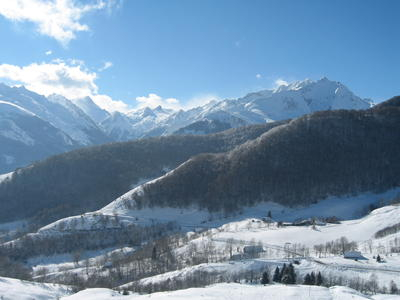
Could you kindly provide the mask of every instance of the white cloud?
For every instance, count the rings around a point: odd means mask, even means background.
[[[89,12],[97,10],[108,9],[119,1],[115,0],[90,0],[85,2],[90,4],[79,5],[76,0],[0,0],[0,14],[10,20],[17,22],[23,22],[25,21],[34,23],[37,27],[38,32],[56,39],[64,45],[67,45],[71,40],[76,38],[76,33],[89,30],[88,25],[81,23],[81,18]]]
[[[98,71],[101,72],[110,68],[113,66],[113,63],[108,61],[106,62],[104,62],[103,66],[101,68],[100,67]]]
[[[261,74],[257,74],[254,76],[258,79],[261,79],[262,77],[262,75]]]
[[[274,80],[276,81],[274,82],[276,87],[282,86],[282,85],[286,86],[290,84],[286,81],[280,78],[276,79],[278,80]]]
[[[52,50],[49,50],[45,52],[45,56],[46,54],[47,56],[52,54]]]
[[[179,100],[175,98],[163,98],[155,93],[151,93],[147,96],[136,97],[136,101],[138,102],[136,107],[139,108],[147,107],[154,108],[158,106],[162,106],[163,107],[177,110],[182,109],[190,109],[196,107],[201,106],[213,100],[220,100],[220,98],[213,94],[205,94],[196,96],[183,103]]]
[[[220,97],[214,94],[200,94],[202,95],[198,95],[190,99],[185,103],[184,108],[187,109],[188,109],[204,105],[214,100],[218,101],[221,100]]]
[[[7,64],[0,64],[0,77],[9,80],[25,85],[27,89],[31,90],[40,94],[47,96],[51,94],[58,94],[70,99],[81,98],[88,96],[92,97],[95,102],[101,107],[110,111],[126,111],[130,109],[123,101],[116,101],[106,95],[98,94],[98,87],[95,82],[97,78],[97,74],[87,69],[83,61],[74,60],[65,61],[57,59],[49,63],[34,63],[23,67]]]
[[[100,107],[110,112],[118,111],[121,112],[127,112],[131,110],[132,108],[124,102],[120,100],[114,100],[110,97],[107,95],[100,94],[98,95],[92,95],[91,97],[96,104]]]
[[[0,64],[0,77],[9,79],[23,84],[29,89],[38,93],[46,95],[54,93],[62,95],[68,98],[78,98],[97,93],[98,88],[94,82],[97,77],[96,73],[91,72],[80,65],[73,64],[58,60],[50,63],[34,63],[23,67],[6,64]]]
[[[158,106],[161,106],[166,108],[177,109],[181,109],[182,107],[179,100],[175,98],[163,98],[154,93],[150,93],[148,96],[144,96],[136,97],[136,101],[138,102],[137,108],[147,107],[154,108]]]

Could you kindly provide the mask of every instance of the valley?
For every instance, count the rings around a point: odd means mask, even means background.
[[[251,0],[0,0],[0,300],[340,300],[400,300],[400,33],[400,0]]]

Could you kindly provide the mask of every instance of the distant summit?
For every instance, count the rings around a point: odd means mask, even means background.
[[[153,118],[151,122],[146,123],[149,127],[141,127],[142,132],[135,126],[135,136],[144,137],[158,135],[168,135],[176,132],[181,133],[200,134],[216,132],[221,129],[234,128],[246,125],[290,119],[318,111],[344,109],[369,109],[372,105],[371,101],[354,95],[346,86],[339,82],[330,80],[325,77],[316,81],[308,79],[281,86],[271,90],[265,90],[248,94],[243,97],[235,99],[228,99],[221,101],[213,101],[206,104],[189,110],[174,112],[170,111],[161,118]],[[139,122],[135,119],[134,123]]]

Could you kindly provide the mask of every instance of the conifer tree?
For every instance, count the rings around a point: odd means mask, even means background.
[[[296,275],[293,264],[291,263],[290,262],[288,269],[289,269],[290,281],[291,284],[295,284],[296,282]]]
[[[284,264],[281,274],[281,282],[287,284],[295,284],[296,282],[296,276],[293,265],[291,264],[290,263],[288,267]]]
[[[261,282],[261,284],[265,285],[269,283],[269,277],[268,272],[263,272]]]
[[[310,277],[310,283],[311,285],[315,285],[316,281],[315,273],[313,272],[311,272]]]
[[[390,293],[393,294],[398,294],[399,292],[399,290],[396,284],[393,280],[391,280],[390,285]]]
[[[287,269],[286,263],[284,263],[280,272],[280,277],[282,280],[282,276],[286,273],[286,269]]]
[[[322,272],[318,272],[316,279],[315,284],[319,286],[323,284],[323,279],[321,273]]]
[[[311,285],[311,280],[310,275],[311,274],[307,273],[304,278],[304,280],[303,284],[306,285]]]
[[[157,250],[155,245],[152,250],[152,257],[151,255],[152,260],[157,260]]]
[[[281,282],[280,270],[278,266],[277,266],[274,273],[273,277],[273,281],[276,282]]]

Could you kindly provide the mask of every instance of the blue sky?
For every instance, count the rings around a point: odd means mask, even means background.
[[[333,1],[311,0],[157,0],[22,0],[18,1],[3,1],[0,5],[0,35],[2,39],[0,50],[0,82],[21,83],[43,94],[57,92],[69,97],[78,97],[89,94],[109,109],[125,109],[127,104],[132,107],[154,103],[185,107],[203,102],[214,97],[229,98],[242,96],[248,92],[273,87],[279,82],[327,77],[344,83],[357,95],[379,101],[400,94],[400,1],[338,0]]]

